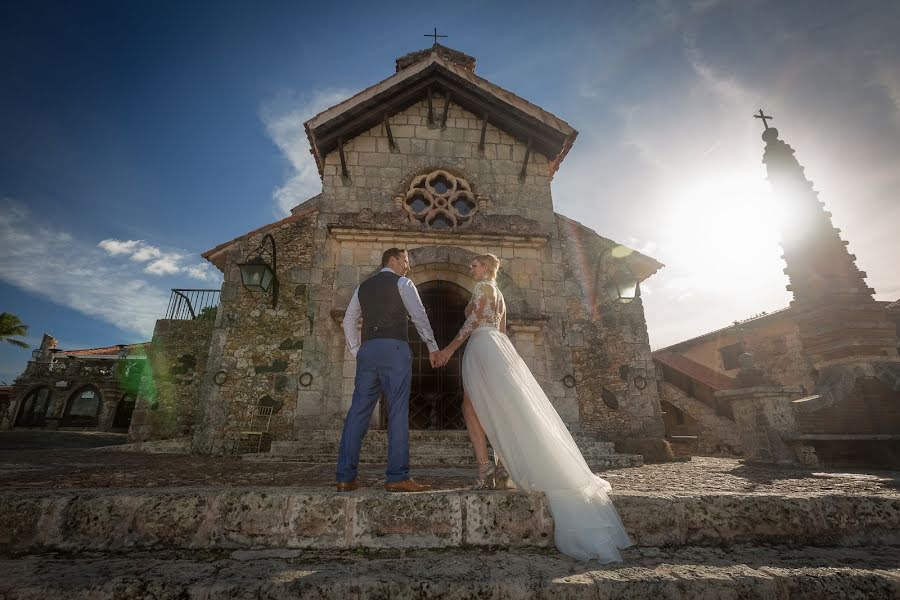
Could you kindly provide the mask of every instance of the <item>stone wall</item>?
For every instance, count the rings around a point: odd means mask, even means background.
[[[428,123],[427,101],[423,100],[389,118],[392,135],[397,147],[392,151],[383,123],[346,142],[343,149],[350,177],[342,177],[339,153],[335,151],[325,156],[323,170],[324,210],[335,213],[354,212],[366,207],[376,212],[390,210],[393,196],[405,192],[414,176],[440,168],[456,172],[477,185],[477,193],[488,198],[492,214],[519,216],[551,226],[554,220],[550,186],[549,161],[544,155],[531,151],[526,178],[522,182],[519,177],[526,151],[526,144],[489,124],[486,129],[484,151],[479,150],[482,122],[480,118],[451,102],[445,129]],[[439,118],[443,113],[444,99],[436,94],[433,98],[433,112]]]
[[[659,381],[660,399],[670,403],[686,415],[691,418],[696,428],[697,442],[697,452],[701,454],[741,454],[741,435],[735,423],[716,414],[710,407],[696,399],[689,396],[672,384],[664,381]]]
[[[664,430],[657,386],[642,303],[639,297],[627,304],[607,305],[598,290],[603,283],[592,270],[595,260],[613,243],[571,220],[561,218],[559,230],[564,259],[561,285],[565,295],[553,301],[565,303],[552,315],[559,319],[559,328],[551,324],[550,331],[559,332],[559,338],[553,345],[565,355],[565,348],[571,348],[572,369],[577,395],[582,430],[612,441],[637,438],[663,438]]]
[[[211,334],[214,322],[208,318],[190,320],[157,320],[152,340],[147,347],[148,366],[141,379],[140,390],[129,430],[129,441],[136,442],[172,438],[191,434],[195,426],[200,396],[200,385],[205,374]]]
[[[266,232],[273,236],[277,252],[277,275],[280,285],[276,308],[272,308],[272,291],[265,296],[247,290],[242,286],[238,264],[250,258],[263,241],[264,233],[257,234],[229,248],[220,303],[209,349],[208,367],[201,388],[201,419],[194,433],[194,450],[206,453],[226,453],[234,451],[241,430],[247,427],[254,407],[260,404],[273,406],[275,410],[270,429],[272,439],[290,439],[295,430],[296,407],[301,374],[310,369],[314,372],[309,388],[322,392],[321,373],[325,365],[316,362],[319,358],[306,356],[307,350],[314,352],[319,348],[309,335],[317,319],[329,320],[327,313],[323,316],[309,301],[311,282],[322,281],[322,270],[312,269],[312,255],[317,249],[315,212],[306,216],[288,218]]]
[[[695,343],[671,349],[707,367],[732,377],[737,375],[738,367],[726,369],[719,350],[733,344],[742,343],[745,350],[753,354],[755,363],[763,369],[771,379],[785,386],[799,386],[808,391],[812,390],[815,384],[813,365],[804,352],[796,324],[791,317],[790,310],[777,313],[742,323],[740,332],[735,328],[726,329]]]

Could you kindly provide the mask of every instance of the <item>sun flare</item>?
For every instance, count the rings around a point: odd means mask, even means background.
[[[741,174],[721,174],[696,179],[672,193],[666,223],[665,259],[690,277],[696,285],[711,285],[732,287],[743,287],[782,270],[779,244],[782,215],[765,180]]]

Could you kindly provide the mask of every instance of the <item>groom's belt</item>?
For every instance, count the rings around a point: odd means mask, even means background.
[[[369,325],[363,324],[362,331],[362,337],[363,341],[370,339],[387,338],[408,341],[408,327],[406,322],[399,323],[379,324]]]

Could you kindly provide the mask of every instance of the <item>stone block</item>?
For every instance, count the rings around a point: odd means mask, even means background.
[[[462,494],[462,501],[465,505],[465,543],[477,546],[528,546],[551,547],[553,543],[553,525],[545,498],[542,494],[491,492]]]
[[[419,547],[450,547],[460,545],[462,538],[462,521],[461,498],[456,495],[429,493],[408,494],[396,493],[392,494],[366,496],[364,501],[355,503],[353,523],[349,541],[351,547],[389,548],[396,547],[414,548]]]

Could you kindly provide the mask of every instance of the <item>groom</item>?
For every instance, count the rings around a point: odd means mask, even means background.
[[[430,486],[415,482],[409,475],[409,447],[408,408],[411,383],[411,351],[408,341],[407,314],[430,351],[431,367],[436,367],[439,353],[430,324],[415,286],[405,275],[409,270],[409,259],[405,249],[391,248],[382,253],[382,270],[365,281],[355,291],[345,314],[342,324],[350,351],[358,359],[352,403],[344,423],[337,466],[337,492],[351,491],[358,488],[357,474],[361,445],[379,396],[383,393],[388,410],[388,459],[385,488],[388,492],[418,492],[428,490]],[[360,315],[363,319],[361,343],[357,323]]]

